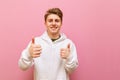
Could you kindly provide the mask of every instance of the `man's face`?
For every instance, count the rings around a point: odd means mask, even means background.
[[[48,16],[46,20],[45,24],[47,28],[48,33],[51,34],[59,34],[60,29],[62,24],[62,22],[59,16],[55,14],[52,14],[48,15]]]

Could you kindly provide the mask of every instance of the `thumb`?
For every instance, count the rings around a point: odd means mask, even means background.
[[[70,42],[67,46],[68,49],[70,49]]]
[[[32,44],[36,43],[35,42],[34,36],[32,39]]]

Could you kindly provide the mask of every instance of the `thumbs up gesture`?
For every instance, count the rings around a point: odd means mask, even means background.
[[[60,50],[60,54],[61,58],[66,59],[67,59],[70,54],[70,43],[69,45],[68,43],[67,48],[63,48]]]
[[[29,53],[32,58],[35,58],[40,57],[40,56],[42,49],[40,45],[35,44],[35,40],[36,39],[32,38],[32,42],[29,48]]]

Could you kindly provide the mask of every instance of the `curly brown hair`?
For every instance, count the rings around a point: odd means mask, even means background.
[[[62,22],[63,16],[63,12],[58,8],[52,8],[47,10],[45,15],[44,16],[45,22],[46,20],[48,16],[48,15],[53,14],[55,14],[59,16]]]

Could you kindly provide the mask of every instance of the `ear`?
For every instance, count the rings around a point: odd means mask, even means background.
[[[47,23],[45,21],[44,23],[45,27],[47,27]]]

